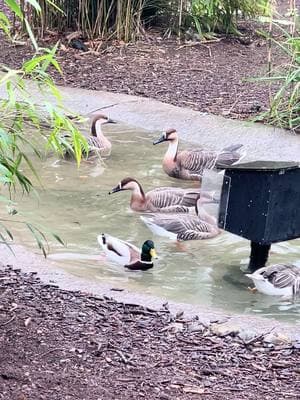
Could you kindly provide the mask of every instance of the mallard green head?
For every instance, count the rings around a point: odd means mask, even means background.
[[[155,250],[154,243],[152,240],[149,240],[145,241],[142,247],[141,257],[141,261],[152,261],[152,258],[157,258],[157,255]]]

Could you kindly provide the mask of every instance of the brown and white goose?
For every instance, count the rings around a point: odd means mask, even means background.
[[[141,216],[142,221],[146,224],[153,233],[158,235],[167,237],[171,239],[180,241],[208,239],[217,236],[221,231],[217,226],[215,218],[210,215],[201,207],[201,203],[196,203],[196,215],[187,214],[153,215],[148,217]]]
[[[167,141],[169,146],[163,160],[163,170],[170,176],[176,178],[190,180],[201,180],[205,169],[211,169],[234,164],[241,160],[241,158],[245,155],[238,151],[243,145],[240,144],[229,146],[220,151],[213,151],[201,149],[178,151],[179,140],[177,131],[174,129],[168,129],[167,131],[163,132],[160,138],[153,142],[154,145]]]
[[[109,156],[111,152],[111,147],[112,147],[111,143],[108,138],[104,136],[101,128],[104,124],[115,123],[115,122],[105,115],[101,114],[97,114],[92,120],[91,131],[90,136],[86,137],[89,145],[89,154],[97,152],[104,156]]]
[[[102,125],[110,123],[117,123],[105,115],[101,114],[96,114],[92,120],[91,129],[89,133],[83,132],[88,144],[88,151],[85,149],[83,149],[83,153],[89,158],[99,154],[102,156],[109,156],[111,152],[111,143],[107,137],[105,137],[101,129]],[[74,153],[69,143],[70,139],[70,133],[63,134],[63,141],[65,148],[64,157],[67,158],[73,157]]]
[[[246,276],[253,280],[254,283],[257,290],[264,294],[276,296],[277,295],[282,296],[287,298],[292,297],[300,297],[300,268],[292,264],[277,264],[261,268],[251,274],[246,274]]]
[[[169,187],[165,187],[157,188],[145,193],[140,183],[135,178],[127,177],[122,180],[109,194],[115,193],[121,191],[128,190],[132,191],[130,206],[132,210],[140,212],[147,212],[182,213],[188,213],[190,209],[194,210],[196,204],[200,196],[200,198],[202,203],[217,203],[218,201],[214,192],[202,191],[198,188],[192,189],[185,189]]]

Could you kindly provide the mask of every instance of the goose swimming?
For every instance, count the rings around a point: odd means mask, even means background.
[[[105,115],[101,114],[98,114],[93,118],[91,128],[91,132],[90,137],[89,135],[87,139],[89,146],[89,152],[100,152],[101,155],[105,156],[109,156],[111,152],[111,147],[112,147],[111,143],[107,137],[103,133],[101,128],[104,124],[117,123]]]
[[[157,257],[153,241],[152,240],[148,240],[144,242],[141,250],[132,244],[119,239],[107,234],[103,233],[97,237],[98,242],[103,249],[108,259],[121,265],[131,270],[147,270],[153,267],[153,258],[157,258]]]
[[[270,266],[261,268],[257,270],[251,274],[246,274],[254,283],[257,290],[264,294],[269,295],[289,297],[293,297],[294,298],[300,295],[300,268],[292,264],[276,264]]]
[[[201,180],[205,169],[210,169],[232,165],[240,161],[243,156],[246,155],[238,151],[243,145],[242,144],[232,145],[227,147],[220,151],[213,151],[201,149],[178,151],[179,140],[177,131],[174,129],[169,129],[164,132],[160,138],[153,142],[154,145],[167,141],[169,144],[168,148],[163,160],[163,170],[170,176],[176,178],[190,180]]]
[[[112,147],[111,143],[107,137],[103,133],[101,128],[103,124],[117,123],[105,115],[101,114],[96,114],[92,121],[90,133],[88,134],[84,132],[83,133],[87,141],[88,145],[88,152],[87,156],[90,157],[99,154],[102,156],[109,156],[111,152],[111,147]],[[64,134],[63,139],[65,139],[65,147],[66,145],[65,157],[70,157],[74,154],[69,144],[70,134],[66,133],[68,134]],[[85,148],[83,151],[86,154]]]
[[[188,213],[192,207],[193,210],[200,196],[200,198],[202,203],[217,203],[218,201],[214,192],[202,191],[198,188],[192,189],[185,189],[169,187],[163,187],[154,189],[146,193],[145,194],[140,183],[136,179],[129,177],[122,179],[122,180],[109,194],[115,193],[121,191],[128,190],[132,191],[130,206],[132,210],[140,212],[150,212],[181,213],[183,212]]]
[[[201,203],[198,201],[195,207],[196,211],[196,215],[185,214],[153,215],[148,217],[142,216],[140,217],[153,233],[179,241],[208,239],[217,236],[221,231],[217,226],[215,218],[209,215],[204,209],[200,207]]]

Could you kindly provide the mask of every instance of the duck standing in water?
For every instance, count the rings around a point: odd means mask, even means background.
[[[202,149],[178,151],[179,140],[177,131],[174,129],[168,129],[160,138],[153,142],[154,145],[167,141],[169,142],[169,146],[163,160],[163,170],[170,176],[176,178],[188,180],[194,180],[198,181],[201,180],[205,169],[222,168],[239,162],[244,155],[238,151],[243,145],[240,144],[229,146],[220,151],[211,151]]]
[[[202,203],[217,203],[218,201],[214,196],[215,192],[205,192],[198,189],[186,189],[167,187],[163,187],[151,190],[145,194],[139,182],[133,178],[127,177],[122,180],[109,194],[115,193],[121,191],[128,190],[132,191],[130,206],[132,210],[140,212],[146,212],[183,213],[188,213],[191,208],[194,209],[199,198],[200,197]]]
[[[209,239],[217,236],[221,231],[217,226],[215,218],[210,215],[202,208],[199,199],[195,207],[196,215],[177,214],[163,215],[153,215],[148,217],[141,216],[142,221],[146,224],[153,233],[180,241]]]
[[[251,274],[246,274],[254,283],[257,290],[266,295],[283,296],[286,298],[295,298],[300,295],[300,268],[292,264],[276,264],[270,266],[261,268]]]
[[[135,246],[130,243],[124,241],[107,234],[103,234],[97,237],[98,242],[103,249],[108,259],[121,265],[131,270],[141,270],[145,271],[153,267],[153,258],[157,258],[157,257],[153,241],[152,240],[148,240],[144,242],[141,251]]]

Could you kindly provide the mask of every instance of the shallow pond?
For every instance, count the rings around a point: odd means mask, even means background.
[[[219,236],[209,240],[185,242],[179,245],[166,238],[154,236],[142,222],[137,214],[129,209],[130,192],[122,192],[109,196],[108,193],[123,177],[130,176],[139,180],[145,191],[158,186],[174,186],[191,187],[197,184],[171,179],[162,171],[162,158],[167,145],[153,146],[152,141],[159,133],[150,134],[117,125],[106,131],[113,143],[112,156],[103,162],[83,162],[79,170],[72,161],[58,160],[54,157],[49,157],[37,166],[45,189],[37,189],[38,197],[32,194],[30,200],[27,196],[17,197],[18,208],[24,216],[34,222],[43,224],[67,241],[66,249],[52,241],[50,258],[56,259],[60,266],[76,277],[108,282],[114,287],[127,288],[131,290],[165,297],[174,301],[205,305],[231,311],[253,313],[291,321],[300,321],[300,304],[294,304],[259,294],[253,294],[246,288],[253,284],[240,270],[242,264],[246,265],[250,247],[248,241],[225,232]],[[159,256],[154,268],[147,272],[130,272],[119,266],[104,262],[96,239],[101,232],[106,232],[140,246],[147,239],[153,239]],[[300,265],[300,240],[296,240],[273,245],[270,259],[272,263],[289,261]],[[19,242],[31,248],[35,246],[33,239],[22,225],[14,227]]]

